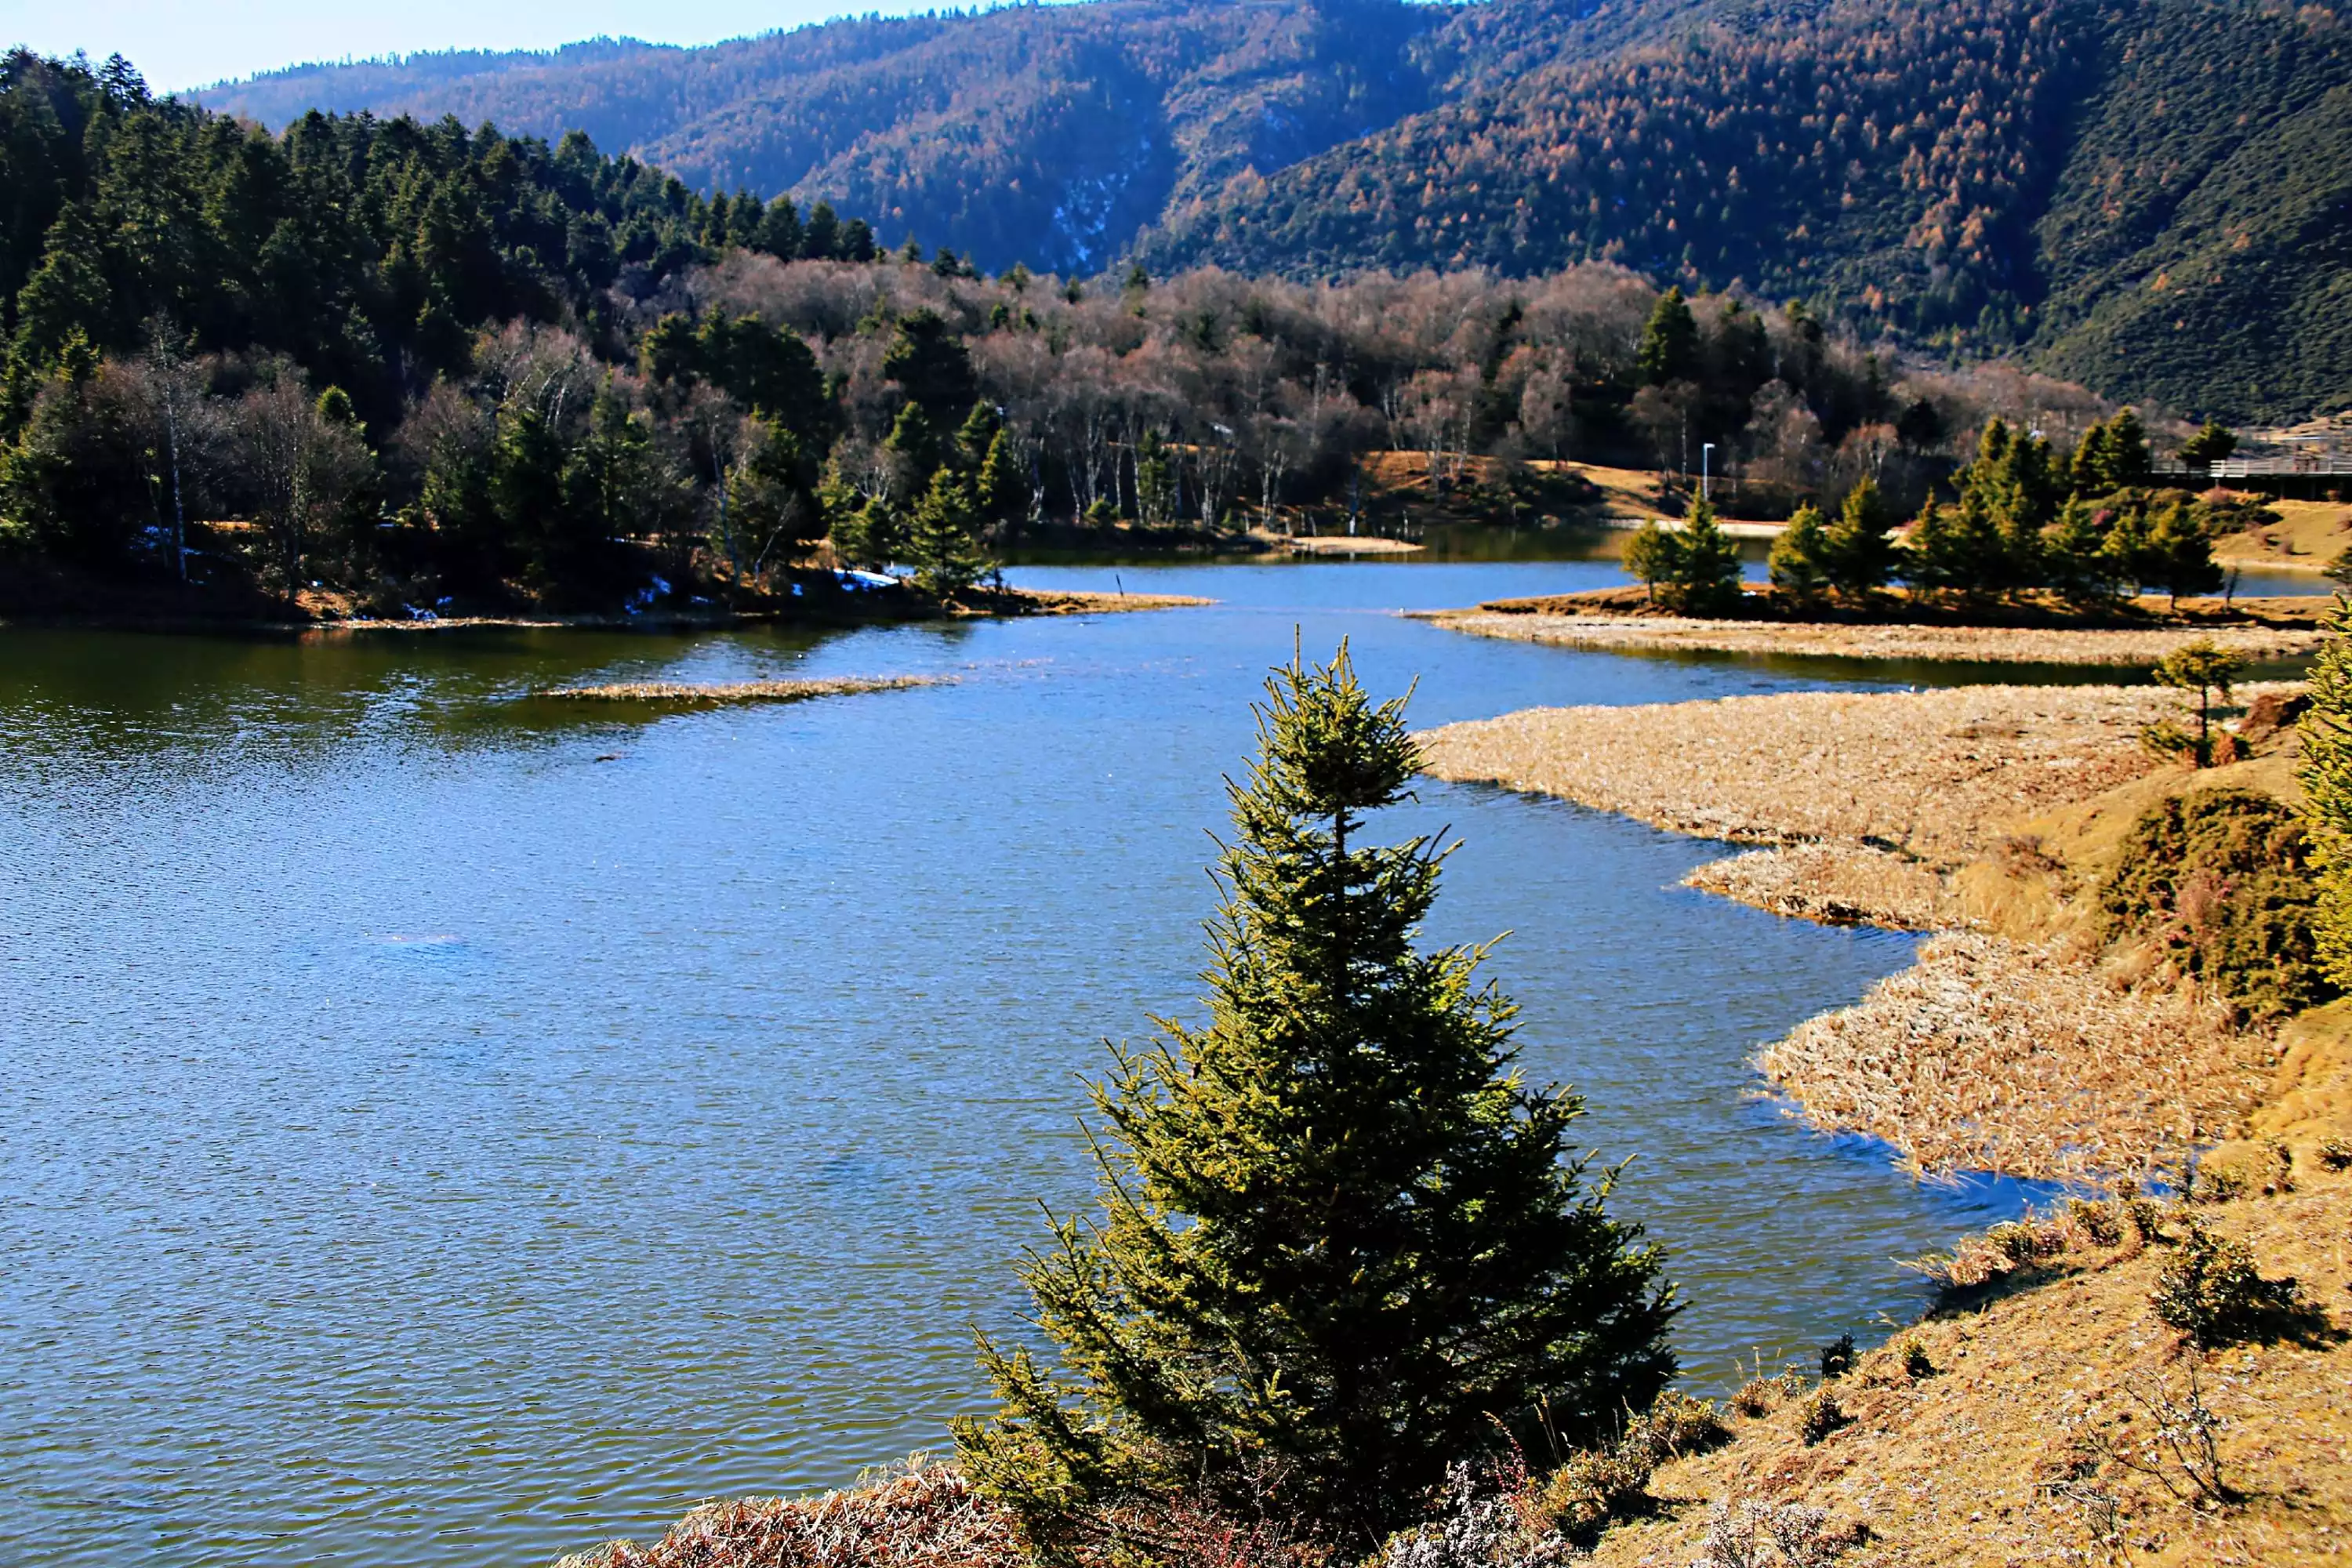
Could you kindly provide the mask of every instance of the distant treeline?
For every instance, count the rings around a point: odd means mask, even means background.
[[[1773,543],[1769,568],[1773,587],[1801,609],[1818,608],[1832,596],[1851,608],[1866,608],[1880,591],[1899,579],[1918,597],[1955,599],[1967,605],[2043,591],[2077,608],[2099,607],[2127,594],[2152,588],[2173,598],[2220,589],[2226,580],[2212,553],[2215,537],[2278,520],[2257,500],[2217,491],[2201,496],[2151,487],[2152,464],[2146,432],[2136,413],[2126,410],[2091,427],[2071,447],[1993,417],[1982,429],[1974,458],[1952,476],[1955,502],[1930,497],[1906,526],[1871,478],[1858,479],[1832,517],[1809,500]],[[1696,615],[1729,611],[1741,596],[1738,555],[1704,499],[1694,505],[1688,525],[1672,531],[1647,524],[1627,542],[1626,566],[1668,607]],[[2225,457],[2232,437],[2210,426],[2182,445],[2191,463]]]
[[[864,221],[749,195],[711,199],[572,135],[555,147],[458,125],[310,114],[278,136],[149,93],[132,72],[14,54],[0,68],[0,268],[9,331],[0,424],[0,549],[95,574],[239,582],[278,595],[339,590],[373,607],[520,600],[604,604],[646,591],[780,590],[797,562],[905,563],[947,591],[982,569],[987,550],[1023,536],[1089,537],[1119,521],[1197,532],[1363,508],[1358,458],[1379,448],[1419,449],[1439,494],[1484,455],[1507,491],[1548,458],[1712,470],[1748,509],[1776,515],[1868,478],[1900,506],[1916,506],[1955,465],[1986,416],[2001,413],[2065,442],[2108,410],[2079,389],[2001,369],[1910,374],[1805,313],[1727,297],[1687,300],[1606,264],[1518,281],[1475,272],[1299,286],[1210,271],[1087,280],[978,270],[947,250],[877,253]]]

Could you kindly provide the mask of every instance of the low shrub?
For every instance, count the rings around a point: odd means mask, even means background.
[[[1753,1419],[1767,1415],[1787,1398],[1801,1391],[1803,1384],[1801,1375],[1793,1369],[1768,1378],[1760,1374],[1745,1381],[1727,1402],[1734,1413]]]
[[[1825,1510],[1801,1503],[1749,1499],[1717,1502],[1708,1514],[1702,1552],[1694,1568],[1829,1568],[1849,1542],[1831,1529]]]
[[[1025,1568],[1028,1560],[1009,1511],[980,1497],[960,1470],[916,1458],[904,1468],[851,1489],[800,1500],[755,1499],[707,1505],[682,1519],[649,1548],[622,1542],[564,1560],[559,1568],[772,1568],[778,1564],[825,1564],[829,1568],[912,1568],[922,1563],[970,1568]]]
[[[1449,1472],[1446,1509],[1433,1521],[1391,1536],[1372,1563],[1372,1568],[1547,1568],[1566,1563],[1575,1552],[1570,1543],[1554,1529],[1538,1506],[1520,1466],[1491,1470],[1460,1463]]]
[[[2233,1168],[2200,1163],[2192,1173],[2186,1194],[2190,1202],[2211,1205],[2231,1202],[2244,1195],[2249,1184],[2248,1179],[2243,1172]]]
[[[1611,1523],[1646,1513],[1654,1506],[1646,1489],[1656,1465],[1641,1451],[1622,1446],[1610,1450],[1587,1450],[1574,1456],[1548,1479],[1540,1495],[1540,1506],[1555,1531],[1571,1542],[1589,1546]]]
[[[2165,1207],[2157,1201],[2136,1194],[2121,1199],[2126,1217],[2137,1239],[2143,1245],[2164,1241]]]
[[[2100,1247],[2113,1247],[2120,1245],[2123,1239],[2123,1223],[2114,1204],[2073,1198],[2067,1202],[2067,1218],[2080,1235],[2093,1245]]]
[[[1841,1377],[1853,1370],[1856,1353],[1856,1343],[1851,1331],[1842,1333],[1837,1340],[1819,1351],[1820,1373],[1822,1380],[1827,1381]]]
[[[1619,1446],[1623,1450],[1646,1455],[1652,1467],[1677,1458],[1706,1451],[1727,1440],[1730,1435],[1714,1404],[1671,1388],[1661,1394],[1648,1411],[1633,1418]]]
[[[1906,1376],[1915,1381],[1922,1380],[1936,1375],[1937,1371],[1923,1344],[1915,1336],[1903,1341],[1899,1348],[1902,1367]]]
[[[2242,1240],[2219,1234],[2202,1221],[2189,1220],[2178,1247],[2160,1270],[2150,1301],[2158,1318],[2204,1348],[2259,1335],[2297,1312],[2303,1305],[2299,1284],[2292,1278],[2273,1280],[2262,1278],[2250,1247]]]
[[[2165,800],[2146,812],[2131,830],[2118,865],[2098,893],[2110,939],[2129,934],[2153,938],[2170,953],[2182,969],[2258,1016],[2272,1016],[2309,1007],[2334,994],[2317,961],[2314,921],[2316,895],[2307,837],[2300,816],[2284,801],[2246,789],[2218,788]]]
[[[1851,1423],[1831,1389],[1823,1387],[1815,1391],[1801,1408],[1799,1429],[1806,1446],[1818,1445],[1832,1433]]]
[[[1588,1548],[1611,1523],[1646,1514],[1655,1506],[1646,1489],[1657,1467],[1671,1459],[1706,1450],[1727,1440],[1730,1434],[1713,1404],[1668,1389],[1644,1412],[1631,1420],[1619,1441],[1606,1449],[1586,1449],[1572,1456],[1541,1485],[1528,1515],[1542,1530]]]
[[[1987,1231],[1985,1238],[1990,1247],[2015,1268],[2028,1268],[2064,1255],[2067,1238],[2063,1226],[2049,1221],[2029,1217],[2022,1220],[1995,1225]]]
[[[2324,1168],[2332,1172],[2341,1172],[2352,1167],[2352,1140],[2337,1138],[2328,1140],[2320,1146],[2317,1156],[2318,1162]]]

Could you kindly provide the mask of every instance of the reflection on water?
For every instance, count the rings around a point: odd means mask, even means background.
[[[1123,569],[1126,588],[1214,595],[1216,609],[998,624],[688,637],[498,631],[246,641],[17,630],[0,637],[0,1063],[13,1113],[0,1126],[0,1367],[13,1419],[0,1429],[0,1507],[50,1563],[511,1563],[661,1524],[703,1496],[820,1486],[942,1436],[945,1417],[982,1404],[967,1325],[1017,1326],[1012,1261],[1039,1232],[1034,1203],[1083,1199],[1078,1079],[1153,1012],[1192,1009],[1210,842],[1265,667],[1348,637],[1376,690],[1420,679],[1414,717],[1430,724],[1539,703],[1646,701],[1784,689],[1820,676],[1750,664],[1618,658],[1465,637],[1384,612],[1593,585],[1604,564],[1422,564]],[[1753,1091],[1752,1048],[1908,961],[1906,938],[1791,924],[1676,887],[1715,847],[1553,802],[1433,783],[1387,828],[1462,836],[1433,937],[1462,941],[1511,929],[1494,970],[1524,1006],[1527,1068],[1591,1097],[1582,1137],[1610,1160],[1634,1157],[1616,1201],[1667,1246],[1691,1305],[1678,1342],[1697,1386],[1916,1305],[1918,1282],[1888,1264],[2016,1205],[2012,1189],[1921,1190],[1868,1147],[1808,1136]],[[958,684],[812,703],[667,716],[552,713],[520,694],[586,678],[741,679],[784,674],[954,673]],[[1110,571],[1037,571],[1055,585],[1110,586]]]

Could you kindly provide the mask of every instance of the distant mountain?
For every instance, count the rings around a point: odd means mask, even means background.
[[[1244,175],[1279,172],[1536,62],[1607,53],[1713,0],[1504,0],[1462,7],[1373,0],[1097,0],[1090,4],[1013,6],[966,16],[850,19],[690,50],[603,40],[549,54],[438,54],[386,62],[302,67],[198,93],[204,104],[280,128],[309,109],[457,118],[551,140],[580,129],[604,149],[654,162],[699,189],[790,192],[876,216],[882,238],[949,244],[992,268],[1018,260],[1057,270],[1095,271],[1126,250],[1141,230]]]
[[[2026,349],[2044,364],[2110,393],[2243,420],[2352,404],[2352,43],[2330,10],[2225,0],[2158,0],[2101,7],[2071,0],[1840,0],[1822,7],[1753,5],[1598,58],[1554,62],[1182,209],[1140,245],[1154,263],[1307,272],[1472,266],[1530,274],[1583,258],[1611,258],[1651,273],[1825,302],[1862,326],[1957,349]]]
[[[1203,264],[1311,278],[1368,268],[1478,266],[1525,275],[1597,257],[1676,279],[1807,300],[1863,329],[1957,353],[2019,350],[2106,392],[2243,420],[2352,404],[2352,45],[2331,6],[2237,0],[1506,0],[1447,6],[1376,0],[1096,0],[902,20],[854,19],[694,50],[604,40],[548,56],[429,55],[388,64],[304,68],[204,93],[204,101],[281,124],[309,107],[444,114],[551,138],[575,128],[705,188],[792,192],[876,216],[882,238],[950,245],[983,264],[1091,272],[1134,254],[1158,270]]]

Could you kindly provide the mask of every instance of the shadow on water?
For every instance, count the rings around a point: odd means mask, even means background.
[[[1207,860],[1267,667],[1348,637],[1376,691],[1420,679],[1413,717],[1430,725],[1541,704],[1659,701],[1830,685],[1832,674],[1735,661],[1631,659],[1464,637],[1392,613],[1587,584],[1610,567],[1574,562],[1033,570],[1036,585],[1206,594],[1214,609],[804,634],[768,629],[691,637],[501,630],[254,642],[70,632],[0,632],[0,1068],[13,1101],[0,1141],[0,1352],[16,1418],[0,1431],[0,1505],[54,1564],[408,1563],[533,1561],[623,1532],[646,1537],[702,1497],[822,1486],[942,1437],[945,1417],[985,1404],[968,1326],[1020,1331],[1012,1264],[1039,1233],[1038,1199],[1065,1211],[1087,1202],[1079,1080],[1156,1013],[1197,1016]],[[1813,1135],[1756,1096],[1755,1049],[1909,962],[1912,938],[1784,921],[1678,885],[1721,848],[1555,802],[1433,782],[1380,830],[1462,837],[1429,937],[1454,942],[1508,931],[1492,974],[1521,1005],[1525,1070],[1588,1096],[1580,1138],[1629,1170],[1613,1203],[1664,1246],[1691,1305],[1676,1338],[1695,1387],[1917,1308],[1924,1287],[1892,1266],[2022,1204],[2013,1187],[1922,1188],[1870,1149]],[[765,708],[550,718],[517,694],[576,681],[951,673],[956,684]]]

